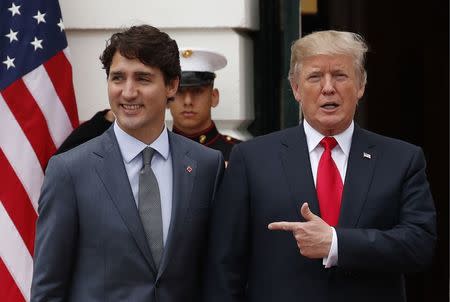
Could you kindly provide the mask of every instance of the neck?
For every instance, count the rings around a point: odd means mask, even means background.
[[[122,126],[121,128],[120,123],[118,123],[118,126],[126,133],[147,145],[149,145],[155,141],[161,134],[165,126],[164,123],[160,124],[160,125],[149,128],[143,129],[142,128],[138,129],[131,129],[125,130]]]

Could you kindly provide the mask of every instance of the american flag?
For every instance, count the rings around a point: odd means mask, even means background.
[[[57,0],[0,0],[0,301],[5,302],[29,301],[32,276],[35,227],[40,189],[43,182],[45,168],[50,157],[68,135],[79,123],[72,80],[72,69],[69,59],[66,37],[60,9]]]

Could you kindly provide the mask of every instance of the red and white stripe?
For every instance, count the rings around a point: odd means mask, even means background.
[[[44,177],[45,168],[49,159],[64,140],[78,124],[78,117],[72,79],[72,69],[66,48],[48,61],[12,84],[0,92],[0,179],[2,183],[0,187],[0,296],[3,301],[29,301],[32,276],[35,227],[38,214],[38,200]]]

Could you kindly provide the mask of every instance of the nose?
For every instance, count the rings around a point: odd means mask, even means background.
[[[192,94],[188,91],[186,91],[183,96],[184,104],[186,106],[192,105],[193,100],[192,98]]]
[[[122,93],[123,98],[128,100],[129,99],[133,99],[137,96],[138,92],[133,82],[134,81],[129,80],[127,81],[126,81],[123,88]]]
[[[336,93],[335,92],[335,85],[334,87],[335,82],[330,74],[326,74],[324,77],[322,87],[322,93],[327,95]]]

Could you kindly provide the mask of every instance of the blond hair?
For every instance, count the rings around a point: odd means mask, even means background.
[[[367,74],[364,66],[365,62],[365,56],[368,50],[368,48],[363,38],[359,35],[355,33],[340,31],[329,30],[325,31],[318,31],[305,36],[295,41],[291,47],[291,51],[290,68],[288,77],[290,81],[295,77],[301,68],[303,60],[308,57],[318,55],[337,55],[339,54],[348,55],[353,58],[354,65],[357,76],[359,76],[361,87],[365,86],[367,79]]]

